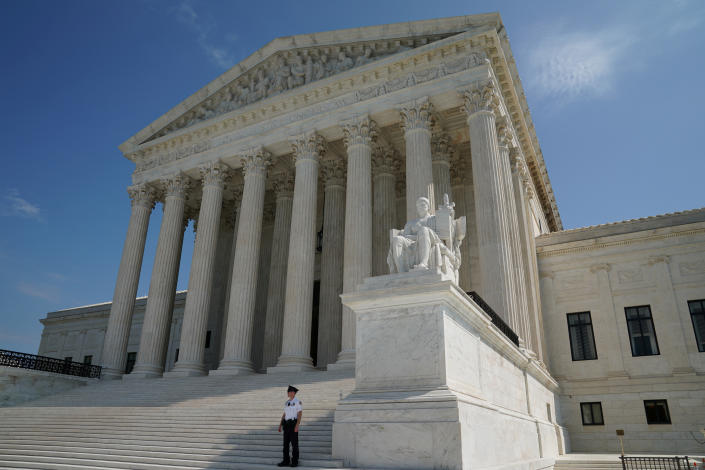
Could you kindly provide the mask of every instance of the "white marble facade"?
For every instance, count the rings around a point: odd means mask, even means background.
[[[455,276],[461,292],[476,291],[519,337],[519,347],[510,352],[489,347],[481,381],[455,384],[463,394],[480,393],[491,407],[514,410],[546,439],[534,460],[573,446],[575,450],[614,450],[613,429],[623,426],[637,448],[639,439],[662,439],[664,451],[690,449],[687,436],[704,406],[705,352],[698,351],[687,302],[705,298],[705,211],[564,231],[505,29],[497,13],[361,28],[275,39],[123,143],[119,150],[136,165],[128,191],[132,205],[112,303],[53,312],[47,316],[39,354],[82,361],[89,354],[107,378],[249,373],[362,367],[359,357],[370,358],[355,330],[360,319],[339,297],[353,298],[369,277],[385,275],[390,229],[401,229],[416,213],[416,200],[424,196],[433,212],[447,193],[456,218],[464,218],[465,236],[458,251],[462,261]],[[659,356],[632,358],[624,311],[629,306],[650,305],[661,351]],[[591,311],[598,360],[572,361],[566,314]],[[175,292],[184,233],[191,221],[197,234],[186,292]],[[668,399],[673,423],[669,429],[646,424],[641,399]],[[164,211],[155,260],[142,260],[150,213],[158,203]],[[602,402],[605,425],[581,425],[581,402]],[[154,265],[148,298],[134,299],[143,261]],[[472,328],[447,329],[458,347],[448,352],[468,349],[462,335],[490,340]],[[456,411],[467,421],[485,419],[466,401]],[[495,391],[506,380],[525,389],[517,397]],[[457,378],[479,365],[456,358]],[[124,375],[128,355],[135,360],[134,374]],[[558,417],[562,416],[571,438],[564,437]],[[402,387],[402,378],[377,387]],[[474,451],[458,448],[464,456]]]

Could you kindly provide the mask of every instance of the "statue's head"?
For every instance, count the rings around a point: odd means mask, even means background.
[[[417,212],[420,217],[424,216],[429,213],[430,206],[430,202],[428,198],[424,197],[419,197],[416,202],[416,204]]]

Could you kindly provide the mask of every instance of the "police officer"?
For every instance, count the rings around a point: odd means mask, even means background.
[[[302,403],[295,395],[298,391],[298,389],[290,385],[287,390],[288,398],[285,404],[283,413],[278,430],[279,433],[284,427],[283,446],[283,461],[278,464],[279,467],[290,466],[295,468],[298,464],[299,453],[298,444],[298,433],[302,415]],[[291,461],[289,457],[289,444],[293,446]]]

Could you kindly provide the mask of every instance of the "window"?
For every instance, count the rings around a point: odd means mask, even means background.
[[[670,416],[666,400],[644,400],[645,412],[648,424],[671,424]]]
[[[87,365],[93,364],[92,363],[92,355],[86,355],[85,357],[84,355],[83,363]]]
[[[572,361],[591,360],[597,359],[597,355],[596,350],[590,312],[581,312],[577,313],[571,313],[567,314],[571,351]]]
[[[72,356],[67,356],[69,357],[65,357],[64,360],[66,362],[72,362]]]
[[[206,332],[205,347],[206,349],[210,348],[211,338],[211,332],[210,330]]]
[[[646,305],[647,306],[625,307],[625,310],[632,353],[633,356],[641,356],[658,355],[660,354],[651,312],[650,306]]]
[[[127,357],[126,365],[125,374],[129,374],[133,370],[136,360],[136,352],[128,352]]]
[[[701,299],[688,302],[692,322],[699,352],[705,352],[705,299]]]
[[[174,361],[177,362],[178,362],[179,354],[179,348],[177,348],[175,352],[175,357]]]
[[[601,402],[584,402],[580,403],[582,419],[582,425],[604,425]]]

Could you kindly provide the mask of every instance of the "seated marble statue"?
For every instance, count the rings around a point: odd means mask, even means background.
[[[444,202],[439,207],[435,215],[429,214],[430,202],[426,197],[417,198],[416,205],[418,218],[407,222],[403,230],[391,229],[390,234],[390,248],[387,258],[387,262],[391,273],[400,273],[419,270],[433,270],[450,276],[458,284],[458,270],[461,263],[460,245],[465,236],[466,230],[466,221],[464,216],[458,219],[454,219],[454,204],[449,203],[448,196],[444,194]]]

